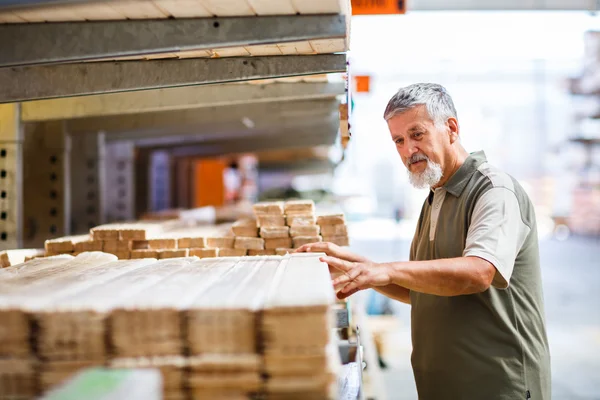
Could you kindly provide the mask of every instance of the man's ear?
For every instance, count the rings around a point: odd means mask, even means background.
[[[450,143],[452,144],[459,140],[459,127],[458,122],[456,118],[450,117],[447,121],[448,132]]]

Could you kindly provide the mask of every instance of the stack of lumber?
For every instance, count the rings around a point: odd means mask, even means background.
[[[266,302],[262,320],[262,326],[264,338],[265,369],[268,376],[266,387],[269,398],[296,398],[327,399],[333,397],[337,371],[335,366],[340,364],[337,348],[330,346],[333,340],[329,327],[333,326],[331,307],[335,300],[331,285],[328,268],[322,268],[322,263],[310,253],[301,253],[287,259],[285,264],[279,269],[274,284]]]
[[[339,246],[348,246],[349,242],[348,231],[344,215],[345,214],[338,214],[322,215],[317,218],[317,224],[319,225],[321,234],[323,238],[323,241],[333,243]]]
[[[0,268],[6,268],[15,265],[23,263],[37,257],[43,257],[45,253],[44,249],[17,249],[15,250],[5,250],[0,252]]]
[[[306,398],[327,398],[338,355],[326,351],[331,336],[334,296],[327,265],[318,261],[319,254],[250,257],[151,259],[118,260],[115,255],[99,252],[86,252],[76,256],[64,255],[36,259],[4,269],[0,277],[0,398],[30,399],[59,385],[79,371],[96,366],[106,366],[114,368],[157,369],[162,374],[164,399],[183,400],[191,394],[196,398],[241,398],[267,392],[275,397],[299,393]]]
[[[84,252],[103,252],[115,255],[121,260],[150,258],[163,259],[186,257],[195,257],[199,258],[284,255],[305,244],[324,241],[331,242],[344,247],[349,244],[347,228],[343,214],[315,215],[315,203],[311,200],[293,200],[285,202],[262,202],[253,205],[254,218],[245,218],[230,224],[196,226],[187,226],[185,220],[147,221],[102,225],[91,229],[89,234],[52,239],[45,242],[45,250],[9,250],[0,253],[0,262],[3,268],[37,257],[47,257],[65,254],[76,256]]]
[[[83,252],[98,251],[113,254],[120,259],[134,259],[149,258],[164,259],[194,256],[201,258],[223,256],[245,255],[245,252],[240,252],[234,249],[234,239],[228,225],[182,227],[180,221],[176,221],[144,222],[102,225],[91,229],[89,235],[79,235],[47,240],[45,244],[46,256],[61,254],[77,255]]]
[[[190,388],[195,398],[241,397],[250,393],[258,393],[261,389],[259,322],[259,312],[263,309],[267,295],[283,259],[279,257],[241,258],[207,290],[192,303],[188,311],[188,325],[187,340],[191,356]]]
[[[233,225],[232,230],[236,238],[236,244],[240,247],[248,248],[248,255],[284,255],[306,244],[324,241],[331,242],[341,246],[349,246],[347,226],[343,214],[315,215],[315,203],[311,200],[291,200],[286,202],[264,202],[256,203],[253,207],[255,218],[238,220]]]

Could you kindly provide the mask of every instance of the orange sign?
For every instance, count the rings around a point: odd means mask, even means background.
[[[352,8],[352,15],[365,15],[388,14],[405,14],[405,0],[351,0]]]
[[[366,75],[364,76],[356,75],[358,76],[354,76],[355,84],[355,91],[358,93],[368,93],[370,90],[370,76]]]

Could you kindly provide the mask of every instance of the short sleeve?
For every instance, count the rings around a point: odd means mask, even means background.
[[[522,220],[518,201],[514,192],[504,187],[496,187],[489,190],[480,197],[475,205],[467,235],[465,249],[462,256],[475,256],[486,260],[496,267],[496,273],[491,285],[500,289],[506,289],[509,285],[515,262],[516,257],[531,230]]]

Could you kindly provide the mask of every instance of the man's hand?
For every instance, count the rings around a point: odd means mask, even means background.
[[[307,244],[300,247],[294,252],[321,252],[327,254],[328,256],[335,257],[339,259],[351,262],[362,262],[367,263],[371,261],[362,256],[353,253],[343,248],[332,243],[326,242],[317,242],[315,243]]]
[[[333,285],[336,290],[341,288],[336,297],[343,299],[361,290],[386,286],[391,284],[391,277],[388,269],[385,264],[378,264],[370,262],[352,262],[329,256],[326,256],[319,259],[329,265],[330,271],[334,269],[342,273],[333,280]]]

